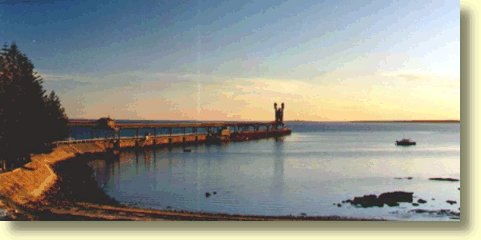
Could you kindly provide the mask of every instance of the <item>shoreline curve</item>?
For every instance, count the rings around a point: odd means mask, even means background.
[[[236,221],[271,221],[275,220],[306,221],[320,220],[327,221],[343,221],[384,220],[382,219],[369,219],[332,216],[270,216],[196,212],[173,210],[158,210],[126,206],[107,196],[102,190],[98,188],[95,181],[89,173],[91,169],[84,160],[102,156],[107,153],[109,147],[101,143],[79,143],[74,145],[62,145],[57,147],[50,153],[32,155],[30,162],[12,171],[0,174],[0,208],[6,209],[7,214],[5,218],[9,220],[125,220],[141,221],[162,220],[181,220]]]

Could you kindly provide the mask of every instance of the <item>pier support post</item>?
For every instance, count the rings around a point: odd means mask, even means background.
[[[193,134],[195,139],[194,138],[194,143],[197,144],[198,142],[197,128],[195,127],[193,127],[192,130]]]
[[[115,128],[114,131],[114,150],[120,150],[120,143],[121,133],[121,129],[119,128]]]
[[[158,145],[156,144],[157,140],[156,138],[157,134],[157,129],[156,128],[152,129],[154,130],[153,143],[154,146]]]

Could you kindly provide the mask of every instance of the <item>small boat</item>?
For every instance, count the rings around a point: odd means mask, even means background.
[[[412,139],[403,139],[401,140],[396,140],[396,145],[401,146],[407,146],[416,145],[416,142],[411,140]]]
[[[188,148],[184,148],[183,151],[184,152],[191,152],[192,150]]]

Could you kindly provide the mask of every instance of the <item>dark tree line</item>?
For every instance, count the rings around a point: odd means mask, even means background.
[[[30,153],[36,153],[48,151],[52,142],[58,140],[68,137],[67,117],[62,107],[59,99],[53,91],[48,93],[43,89],[41,77],[34,70],[34,66],[25,54],[21,53],[15,43],[9,46],[5,45],[1,51],[0,56],[0,160],[3,166],[9,168],[17,166],[28,161]]]

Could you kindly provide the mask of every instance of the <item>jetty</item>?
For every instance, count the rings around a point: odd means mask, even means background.
[[[265,138],[280,137],[291,134],[291,130],[283,122],[284,103],[278,108],[276,103],[274,104],[275,116],[275,121],[264,122],[252,121],[199,122],[189,122],[185,123],[173,122],[143,122],[117,121],[108,117],[101,118],[96,120],[69,120],[68,126],[71,128],[84,128],[84,131],[91,132],[87,138],[77,139],[70,138],[66,140],[54,142],[55,146],[83,143],[94,143],[99,144],[108,149],[116,150],[126,148],[153,147],[162,146],[187,145],[203,143],[214,144],[241,141],[246,141]]]

